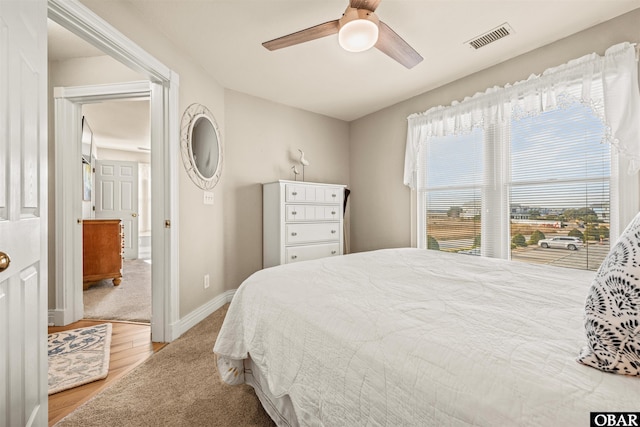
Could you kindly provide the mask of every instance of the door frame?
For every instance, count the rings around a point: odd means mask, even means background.
[[[69,144],[68,141],[80,141],[81,104],[111,99],[134,99],[143,96],[150,100],[152,213],[152,314],[151,325],[152,341],[168,343],[179,336],[178,241],[178,172],[179,132],[178,99],[179,76],[76,0],[48,0],[48,17],[117,60],[148,77],[149,81],[67,88],[54,93],[56,110],[55,177],[55,248],[56,258],[54,323],[64,325],[80,319],[83,314],[82,292],[81,239],[81,172],[76,161],[80,159],[80,144]]]

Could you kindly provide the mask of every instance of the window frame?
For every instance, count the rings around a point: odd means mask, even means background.
[[[494,202],[493,209],[499,211],[492,215],[487,213],[488,208],[485,204],[487,187],[487,182],[483,182],[481,193],[482,212],[481,219],[481,234],[483,238],[480,255],[484,257],[491,257],[511,260],[511,251],[510,190],[512,186],[521,186],[531,184],[523,182],[512,183],[510,175],[511,167],[511,142],[497,145],[495,140],[500,138],[504,132],[510,133],[510,122],[498,130],[496,124],[489,132],[483,130],[484,163],[482,167],[486,170],[490,155],[494,166],[500,166],[499,181],[493,188],[496,193],[495,197],[500,202]],[[626,224],[621,224],[616,220],[620,217],[618,210],[626,211],[626,215],[632,217],[637,213],[632,207],[632,203],[621,203],[620,188],[629,188],[636,189],[640,188],[640,180],[637,174],[620,174],[620,169],[625,170],[628,160],[623,159],[615,148],[611,146],[610,153],[609,200],[610,218],[610,246],[613,247],[614,243]],[[426,209],[428,192],[426,188],[419,190],[412,190],[412,212],[416,215],[412,220],[412,243],[415,247],[427,250],[427,222]],[[418,154],[417,171],[418,177],[423,176],[426,163],[426,148],[427,143],[421,144]],[[485,244],[485,237],[489,229],[496,230],[493,243]],[[576,180],[582,182],[600,182],[602,177]],[[554,182],[565,183],[571,180],[564,180],[556,181],[552,177],[547,182]],[[487,139],[489,134],[493,136],[492,140]],[[535,184],[544,183],[536,181]],[[500,148],[495,150],[496,145]]]

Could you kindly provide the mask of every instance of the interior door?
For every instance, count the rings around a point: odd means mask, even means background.
[[[124,259],[138,259],[138,249],[139,220],[138,211],[138,166],[137,162],[124,161],[96,160],[96,212],[95,217],[99,219],[121,219],[124,227]]]
[[[47,240],[47,167],[47,52],[47,4],[45,0],[21,1],[1,0],[0,5],[0,426],[42,426],[47,424]]]

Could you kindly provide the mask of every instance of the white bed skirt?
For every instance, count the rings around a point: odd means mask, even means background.
[[[291,400],[287,394],[281,397],[273,396],[270,392],[264,376],[260,372],[258,368],[249,357],[243,361],[244,367],[245,383],[253,387],[259,400],[267,413],[278,426],[297,427],[299,426]]]

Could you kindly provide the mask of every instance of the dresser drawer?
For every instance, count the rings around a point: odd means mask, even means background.
[[[293,184],[289,184],[285,186],[285,200],[288,202],[316,202],[318,199],[317,189],[318,190],[324,191],[324,189],[317,187],[300,184],[301,185]]]
[[[342,204],[344,190],[340,187],[333,188],[324,188],[324,202],[329,203],[333,203]]]
[[[342,206],[325,206],[324,209],[324,215],[323,219],[328,220],[339,220],[341,216],[341,212]]]
[[[286,207],[285,219],[287,222],[302,221],[324,221],[331,220],[336,221],[340,219],[340,211],[341,207],[336,205],[332,206],[316,205],[294,205],[288,204]]]
[[[285,202],[304,202],[327,203],[331,203],[342,204],[343,196],[344,191],[342,187],[328,187],[300,184],[287,184],[285,187]]]
[[[328,244],[323,244],[304,246],[286,247],[286,257],[285,262],[290,263],[338,255],[340,255],[340,243],[332,243]]]
[[[286,244],[292,244],[312,242],[333,241],[339,241],[340,237],[340,222],[333,222],[331,223],[296,224],[287,224],[285,228],[285,240]]]

